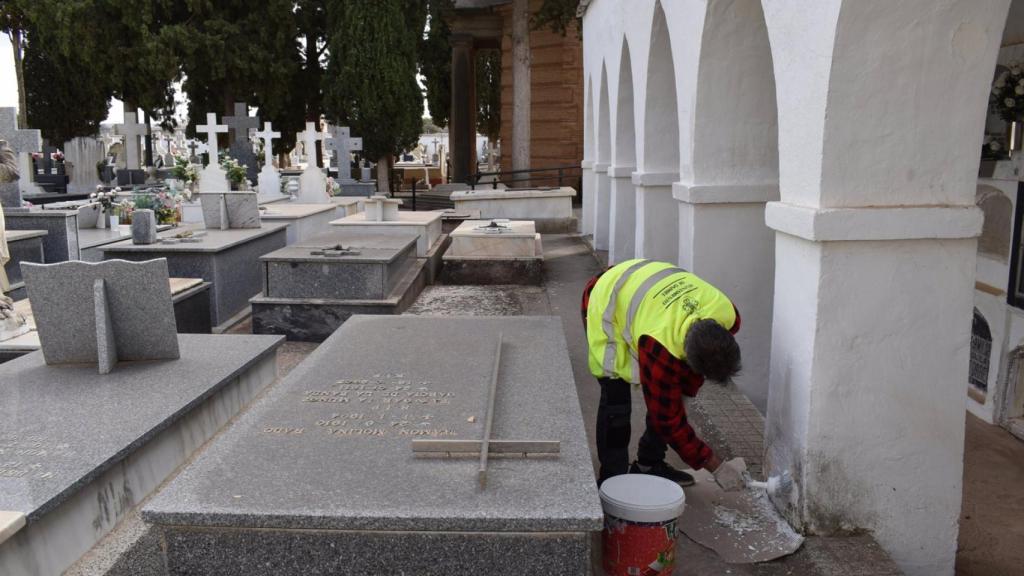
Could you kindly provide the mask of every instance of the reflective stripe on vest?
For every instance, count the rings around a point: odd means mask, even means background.
[[[616,338],[613,321],[619,292],[630,276],[642,267],[650,263],[650,260],[640,260],[629,267],[620,277],[613,286],[609,302],[602,316],[602,327],[607,341],[603,357],[602,367],[607,375],[614,374],[616,369],[615,364],[618,339]],[[631,320],[627,321],[631,324]]]
[[[628,344],[634,340],[632,330],[635,317],[640,305],[654,285],[671,275],[686,272],[679,268],[672,267],[661,270],[646,279],[636,291],[631,299],[625,321],[625,326],[623,330],[623,338]],[[632,357],[631,370],[632,382],[639,383],[639,367],[637,351],[631,346],[626,345]],[[610,373],[614,373],[614,367]]]

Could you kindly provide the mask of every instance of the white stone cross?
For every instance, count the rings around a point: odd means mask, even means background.
[[[232,130],[235,141],[244,140],[248,139],[250,129],[257,129],[259,125],[259,117],[249,116],[248,111],[248,107],[245,103],[239,102],[234,102],[234,115],[222,117],[222,121]]]
[[[314,168],[317,164],[316,159],[316,143],[318,140],[322,140],[322,136],[318,130],[316,130],[314,122],[306,122],[306,130],[302,133],[304,148],[307,159],[307,164],[311,164]]]
[[[350,156],[352,152],[362,151],[362,137],[350,137],[350,127],[331,127],[332,136],[324,140],[324,145],[327,150],[333,152],[339,168],[339,180],[351,180],[348,168],[350,168]]]
[[[23,129],[17,129],[16,109],[12,107],[0,108],[0,139],[5,140],[14,153],[18,155],[19,175],[18,189],[22,192],[31,193],[37,193],[41,191],[32,180],[33,169],[31,153],[41,151],[42,145],[41,130]],[[18,204],[20,204],[20,195],[18,195]]]
[[[264,166],[272,166],[272,159],[273,155],[272,150],[272,141],[275,139],[280,138],[282,132],[276,131],[272,131],[272,126],[271,122],[264,122],[264,126],[263,130],[255,133],[255,136],[263,141],[265,160]]]
[[[219,125],[216,122],[216,113],[207,113],[207,124],[196,126],[196,133],[202,132],[207,134],[207,147],[210,154],[210,164],[219,164],[218,153],[217,133],[228,133],[228,126],[223,124]]]
[[[146,135],[146,125],[138,122],[136,112],[130,111],[124,112],[124,122],[120,124],[115,124],[115,133],[124,136],[125,142],[126,168],[130,170],[136,170],[140,168],[140,146],[139,137]]]

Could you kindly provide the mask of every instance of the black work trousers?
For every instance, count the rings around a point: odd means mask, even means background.
[[[596,426],[596,443],[600,463],[599,482],[616,475],[628,473],[630,463],[629,450],[631,431],[630,417],[631,411],[631,384],[622,379],[598,378],[601,389],[601,393]],[[648,466],[664,461],[668,446],[652,428],[648,414],[646,429],[639,442],[637,459],[639,463]]]

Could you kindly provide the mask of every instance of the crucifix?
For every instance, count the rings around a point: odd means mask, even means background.
[[[307,168],[310,166],[317,167],[316,156],[316,142],[322,139],[322,135],[317,131],[313,122],[306,122],[306,130],[302,133],[304,149],[307,160]]]
[[[358,137],[354,138],[350,136],[350,127],[331,127],[331,137],[324,139],[324,145],[327,150],[332,152],[332,162],[339,168],[339,180],[346,181],[351,181],[350,168],[350,156],[352,152],[362,151],[362,138]]]
[[[201,145],[195,140],[191,138],[188,142],[187,146],[190,152],[189,159],[190,163],[198,163],[197,148]]]
[[[259,125],[259,118],[248,114],[248,107],[245,103],[239,102],[234,102],[234,115],[230,116],[224,116],[222,120],[231,130],[232,142],[244,142],[248,141],[250,129],[258,129]]]
[[[124,136],[125,142],[126,166],[127,170],[136,170],[140,169],[140,146],[139,137],[146,135],[146,125],[138,122],[136,112],[127,110],[124,114],[124,122],[120,124],[115,125],[115,133]]]
[[[263,141],[264,151],[264,167],[273,167],[272,160],[273,156],[272,147],[272,140],[280,138],[281,132],[272,130],[272,122],[264,122],[264,126],[263,130],[255,133],[255,137],[259,138]]]
[[[21,207],[22,201],[21,192],[42,192],[32,180],[33,170],[31,153],[41,150],[42,146],[41,130],[17,129],[16,108],[0,108],[0,140],[6,140],[10,149],[18,155],[19,177],[18,182],[2,185],[6,187],[10,187],[14,192],[4,192],[2,204],[8,207]]]
[[[216,122],[216,113],[207,113],[207,125],[200,125],[196,127],[196,133],[207,133],[207,145],[210,156],[210,164],[218,164],[218,150],[217,133],[228,133],[228,126],[222,124],[218,125]]]
[[[556,455],[560,453],[560,441],[537,441],[492,439],[496,392],[499,378],[503,335],[498,333],[495,356],[488,392],[483,432],[480,440],[412,440],[412,451],[416,457],[425,458],[435,457],[448,458],[471,456],[479,458],[477,478],[481,490],[486,488],[488,464],[490,456],[497,454],[506,457],[531,457],[541,455]]]

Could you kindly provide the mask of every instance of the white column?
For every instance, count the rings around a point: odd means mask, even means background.
[[[778,197],[778,185],[692,186],[674,183],[673,196],[678,203],[679,227],[679,265],[693,271],[725,292],[734,302],[741,315],[742,328],[737,336],[742,352],[743,371],[736,379],[737,387],[764,413],[767,407],[774,277],[774,232],[764,224],[765,202]]]
[[[596,176],[593,169],[593,161],[584,159],[581,163],[582,180],[581,201],[582,206],[581,210],[582,214],[582,234],[585,236],[593,236],[594,232],[595,212],[594,200],[596,196]]]
[[[672,194],[672,183],[679,178],[677,173],[633,172],[632,179],[636,192],[635,202],[636,216],[635,257],[652,259],[675,263],[678,258],[679,231],[678,206]]]
[[[594,227],[593,246],[595,250],[609,250],[609,230],[611,213],[610,202],[610,189],[611,185],[608,173],[609,163],[594,162],[593,169],[595,174]]]
[[[531,132],[531,62],[530,39],[530,13],[528,0],[514,0],[512,8],[513,111],[512,162],[514,170],[524,170],[530,168]]]
[[[610,205],[609,246],[608,263],[613,264],[633,258],[635,254],[636,220],[636,193],[631,176],[635,170],[635,166],[612,166],[607,170],[610,181]]]

